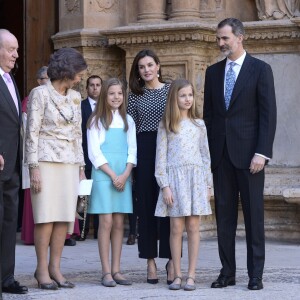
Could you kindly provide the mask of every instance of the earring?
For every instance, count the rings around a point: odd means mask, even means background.
[[[157,76],[159,79],[160,75],[159,72],[157,72]]]

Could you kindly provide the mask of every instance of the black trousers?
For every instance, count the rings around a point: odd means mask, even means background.
[[[155,170],[155,164],[156,142],[157,132],[144,132],[137,135],[137,145],[138,153],[137,158],[138,162],[135,171],[138,222],[139,234],[138,243],[139,257],[147,259],[154,258],[158,256],[162,258],[171,258],[170,245],[169,246],[170,226],[170,221],[168,217],[164,218],[159,218],[154,216],[159,190],[154,174]],[[158,249],[158,238],[159,240],[159,252]]]
[[[224,154],[219,166],[213,172],[215,203],[217,226],[219,253],[222,266],[221,274],[228,276],[234,276],[236,271],[235,248],[235,240],[237,224],[239,195],[240,195],[245,225],[247,249],[247,268],[249,277],[262,277],[265,258],[264,212],[264,201],[263,197],[264,181],[264,170],[258,173],[252,175],[248,169],[236,169],[231,162],[227,150],[225,146]]]
[[[8,180],[2,181],[0,173],[0,262],[1,262],[0,266],[1,286],[8,286],[14,282],[15,256],[16,234],[18,215],[18,196],[20,183],[19,178],[19,173],[16,169]]]
[[[137,235],[137,202],[136,197],[135,184],[134,182],[132,189],[132,194],[133,208],[133,212],[128,214],[129,228],[129,235]]]

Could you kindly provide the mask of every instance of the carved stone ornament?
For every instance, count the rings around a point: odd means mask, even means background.
[[[272,19],[270,20],[290,19],[296,16],[300,16],[300,0],[256,0],[256,4],[258,12],[258,16],[260,20],[265,20]]]
[[[119,0],[96,0],[97,6],[98,6],[97,10],[100,12],[105,12],[103,13],[112,12],[118,10]]]
[[[65,0],[66,13],[69,14],[67,13],[74,14],[80,12],[80,5],[79,0]]]

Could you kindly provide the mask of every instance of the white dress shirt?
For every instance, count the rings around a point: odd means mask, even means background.
[[[97,102],[93,99],[89,97],[88,96],[88,100],[90,104],[92,110],[93,112],[96,106],[96,104]]]
[[[99,121],[98,125],[100,129],[99,129],[94,125],[89,129],[87,131],[88,152],[89,158],[95,168],[98,169],[102,165],[108,163],[100,148],[100,146],[105,142],[106,131],[101,122]],[[136,131],[135,124],[131,116],[127,115],[128,127],[127,135],[128,151],[127,163],[131,163],[135,166],[137,163],[137,152],[136,135]],[[124,128],[124,122],[118,110],[113,113],[113,119],[111,124],[108,128]]]

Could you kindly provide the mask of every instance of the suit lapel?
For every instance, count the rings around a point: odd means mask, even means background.
[[[236,100],[243,87],[247,82],[253,71],[252,64],[252,59],[250,55],[248,54],[247,53],[245,59],[243,63],[237,79],[233,90],[231,99],[228,110],[230,108]]]
[[[19,122],[21,125],[22,121],[22,107],[20,95],[15,81],[14,76],[11,75],[11,77],[13,81],[16,93],[18,99],[18,103],[19,117]]]
[[[216,73],[216,79],[215,83],[216,89],[219,93],[217,99],[222,99],[222,102],[221,100],[220,104],[225,113],[226,111],[225,105],[224,90],[225,71],[226,61],[226,57],[225,59],[221,61],[218,65],[218,69]]]
[[[14,103],[14,101],[1,75],[0,77],[0,91],[3,95],[3,98],[5,102],[6,102],[10,109],[13,115],[17,118],[18,122],[20,122],[20,118],[18,115],[16,107]],[[18,102],[20,102],[18,92],[17,94],[18,98]],[[21,111],[20,108],[20,103],[18,103],[19,107],[19,111]]]
[[[84,107],[87,114],[90,115],[92,112],[91,106],[89,102],[88,97],[85,102],[84,100]]]

